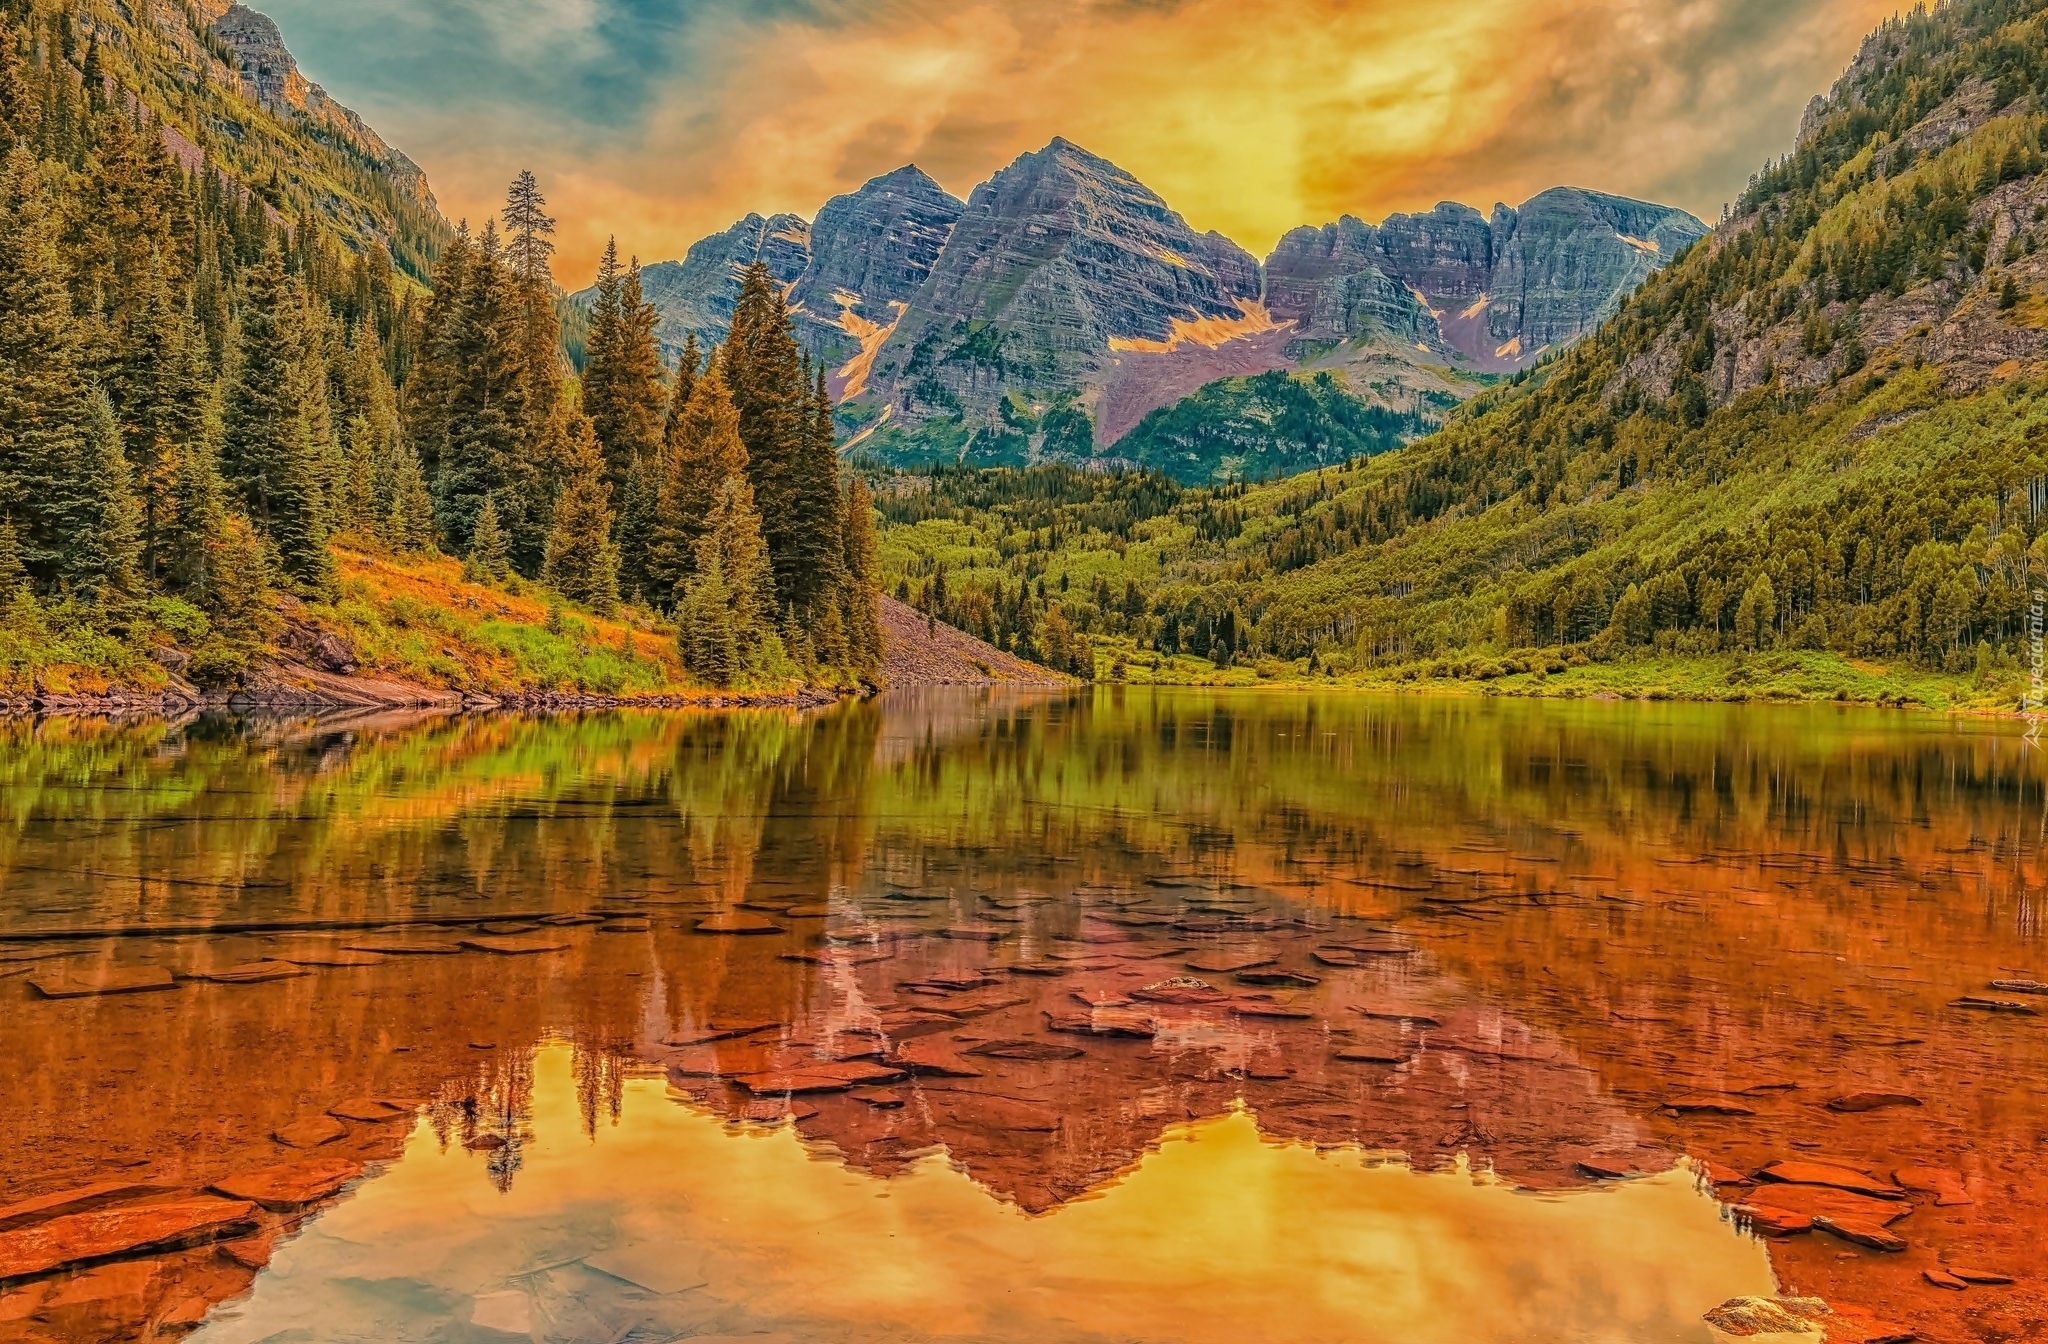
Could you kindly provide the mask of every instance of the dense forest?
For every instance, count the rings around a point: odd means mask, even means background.
[[[2048,565],[2048,182],[2041,177],[2048,108],[2048,23],[2041,0],[1963,0],[1887,22],[1808,120],[1795,150],[1758,173],[1722,228],[1649,280],[1594,337],[1480,397],[1438,433],[1402,449],[1262,486],[1185,489],[1152,475],[1093,480],[1046,468],[981,477],[905,476],[883,487],[888,587],[943,614],[1043,654],[1078,633],[1225,662],[1275,661],[1325,670],[1420,669],[1422,674],[1494,676],[1549,662],[1548,650],[1604,660],[1806,650],[2013,681],[2030,598]]]
[[[545,199],[529,174],[512,184],[502,218],[446,236],[394,205],[382,236],[365,241],[309,207],[285,214],[313,152],[259,108],[232,106],[236,136],[217,136],[184,84],[161,77],[176,53],[152,25],[83,21],[37,0],[0,0],[0,589],[7,654],[59,636],[73,648],[143,649],[204,685],[231,684],[277,634],[279,602],[336,597],[335,543],[397,555],[451,552],[483,584],[540,590],[602,616],[629,602],[673,635],[689,673],[715,685],[874,680],[880,665],[873,512],[864,483],[842,481],[822,375],[800,356],[781,291],[760,267],[750,273],[727,341],[664,368],[635,267],[608,253],[578,379],[564,356]],[[266,127],[277,154],[251,157],[249,125]],[[197,45],[207,33],[186,11]]]

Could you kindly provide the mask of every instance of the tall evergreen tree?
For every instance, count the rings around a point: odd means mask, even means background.
[[[182,458],[202,436],[212,391],[203,334],[190,313],[179,301],[161,271],[153,273],[144,296],[144,309],[132,323],[121,354],[121,413],[128,457],[135,471],[142,512],[141,527],[143,572],[153,583],[163,570],[163,533],[173,509],[172,495]]]
[[[58,573],[66,520],[58,502],[68,491],[67,479],[80,459],[86,409],[80,369],[82,331],[73,313],[58,242],[59,221],[35,155],[19,143],[7,156],[4,178],[0,178],[0,512],[16,520],[24,564],[39,579],[53,580]]]
[[[507,238],[505,259],[517,297],[516,346],[520,388],[519,446],[505,468],[503,486],[511,551],[515,567],[530,578],[540,573],[556,494],[562,488],[572,441],[567,416],[559,414],[564,370],[561,352],[561,327],[550,266],[555,221],[545,213],[545,199],[533,174],[523,170],[511,185],[503,213]]]
[[[604,461],[588,418],[575,416],[568,478],[554,508],[553,523],[547,539],[543,580],[565,597],[584,604],[602,615],[609,615],[618,602],[618,557],[612,541],[613,521]]]
[[[500,527],[505,525],[503,490],[510,464],[520,448],[520,423],[524,412],[522,371],[518,356],[517,333],[519,302],[516,285],[501,261],[494,221],[488,221],[466,266],[461,300],[455,312],[449,352],[453,363],[442,459],[434,476],[437,524],[456,549],[467,551],[484,500],[492,498]]]
[[[238,315],[241,340],[224,401],[222,470],[261,532],[275,544],[285,573],[311,591],[323,590],[332,584],[332,559],[328,549],[321,447],[314,442],[308,403],[325,396],[324,369],[317,379],[307,376],[303,332],[306,313],[297,285],[285,275],[282,250],[273,244],[250,274]]]
[[[653,457],[661,445],[666,398],[661,383],[662,367],[654,333],[658,317],[652,304],[645,300],[637,261],[618,273],[615,248],[608,248],[601,271],[588,355],[583,380],[583,404],[602,448],[615,492],[622,488],[635,460]]]
[[[465,222],[439,258],[432,277],[432,296],[422,317],[418,356],[403,389],[404,422],[416,456],[430,477],[437,469],[447,443],[449,415],[459,368],[456,352],[458,314],[464,301],[468,271],[476,253]]]
[[[681,583],[693,572],[699,543],[708,526],[725,483],[746,471],[747,455],[739,434],[739,419],[724,378],[720,351],[716,349],[705,371],[692,380],[693,392],[681,414],[672,418],[653,484],[654,498],[646,539],[647,597],[665,608],[678,599]]]
[[[789,539],[791,579],[784,598],[799,614],[838,604],[843,583],[845,556],[844,513],[845,506],[831,403],[823,370],[819,368],[810,382],[799,455],[793,465],[790,484],[794,513]]]
[[[844,529],[844,560],[841,576],[841,600],[844,604],[848,670],[861,680],[874,685],[880,676],[885,650],[878,606],[880,568],[873,496],[865,480],[855,474],[847,490]]]
[[[678,646],[686,667],[698,677],[721,687],[793,673],[774,623],[774,576],[753,503],[751,485],[743,473],[734,473],[721,485],[704,534],[699,540],[694,570],[677,611]]]
[[[805,548],[796,541],[801,525],[797,475],[808,431],[810,391],[783,293],[764,263],[756,261],[745,271],[725,350],[726,375],[739,416],[740,433],[748,454],[748,470],[775,570],[777,593],[782,603],[793,603],[808,585],[803,569]]]
[[[86,425],[77,466],[70,474],[63,500],[65,531],[60,563],[60,577],[75,592],[93,599],[133,590],[141,544],[139,514],[122,436],[110,399],[97,388],[88,395]]]

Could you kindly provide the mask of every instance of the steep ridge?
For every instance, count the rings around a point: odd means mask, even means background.
[[[650,265],[643,278],[672,352],[688,331],[717,340],[743,268],[759,257],[787,287],[802,342],[831,371],[842,422],[865,457],[886,464],[1022,465],[1056,458],[1118,467],[1152,459],[1121,444],[1149,416],[1220,380],[1277,372],[1331,373],[1354,421],[1371,409],[1400,420],[1399,443],[1425,432],[1495,375],[1511,373],[1584,336],[1645,276],[1705,233],[1684,211],[1575,188],[1550,189],[1516,209],[1498,204],[1490,217],[1454,202],[1371,226],[1353,217],[1289,233],[1263,264],[1220,234],[1198,232],[1128,171],[1066,140],[1058,139],[1006,166],[961,203],[915,166],[901,167],[827,203],[807,231],[798,216],[750,217],[693,247],[685,262]],[[1183,480],[1204,481],[1220,472],[1258,475],[1340,460],[1339,436],[1297,441],[1260,429],[1257,415],[1188,438],[1170,456]],[[1186,445],[1236,443],[1228,463]],[[1218,397],[1181,412],[1183,428]]]
[[[309,212],[329,224],[348,245],[359,250],[380,243],[400,270],[422,281],[452,230],[440,212],[424,173],[356,115],[303,77],[271,20],[240,5],[213,0],[150,0],[126,6],[88,0],[71,8],[68,19],[77,43],[97,41],[107,75],[150,112],[170,153],[190,172],[206,166],[258,195],[278,218],[292,219]]]
[[[870,180],[854,192],[832,198],[820,210],[811,227],[808,263],[795,282],[790,299],[799,316],[800,339],[833,369],[840,371],[839,390],[845,396],[855,374],[851,364],[864,353],[873,354],[927,281],[965,206],[920,169],[908,165]]]

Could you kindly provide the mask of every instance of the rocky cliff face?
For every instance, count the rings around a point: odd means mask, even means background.
[[[975,190],[929,276],[878,356],[868,388],[871,398],[906,417],[982,412],[1013,391],[1039,402],[1083,394],[1097,385],[1120,351],[1169,347],[1201,323],[1264,325],[1246,317],[1259,298],[1259,263],[1219,234],[1198,234],[1161,199],[1125,171],[1061,138],[1023,156]]]
[[[882,339],[927,281],[965,206],[920,169],[909,165],[870,180],[856,191],[832,198],[821,208],[810,229],[810,257],[791,294],[805,342],[833,368],[840,368]]]
[[[693,332],[704,349],[725,338],[740,288],[741,275],[756,259],[766,263],[772,275],[785,286],[793,284],[803,273],[810,260],[809,227],[800,215],[780,214],[766,217],[751,213],[725,231],[697,242],[682,260],[647,265],[642,272],[642,289],[659,314],[657,338],[672,361]],[[571,302],[587,310],[596,293],[594,286],[572,296]]]
[[[273,19],[239,4],[205,0],[199,7],[211,30],[234,54],[244,96],[279,117],[301,117],[362,153],[417,203],[429,209],[437,208],[423,170],[405,155],[391,146],[355,113],[303,76]]]
[[[663,315],[662,339],[674,349],[688,330],[715,341],[729,318],[740,268],[761,255],[789,289],[801,340],[830,369],[849,418],[877,430],[862,441],[888,459],[1023,462],[1050,456],[1102,457],[1152,410],[1178,402],[1214,380],[1282,370],[1330,370],[1361,400],[1420,425],[1483,384],[1482,375],[1512,372],[1585,335],[1652,271],[1705,231],[1683,211],[1566,187],[1487,214],[1454,202],[1371,226],[1353,217],[1289,233],[1263,265],[1220,234],[1201,234],[1127,171],[1061,138],[1005,167],[962,204],[914,166],[895,170],[827,203],[807,232],[799,217],[750,218],[693,248],[685,262],[649,266],[644,283]]]
[[[1645,277],[1707,231],[1699,221],[1680,210],[1574,188],[1555,188],[1537,195],[1518,210],[1498,204],[1489,218],[1468,206],[1445,202],[1426,214],[1391,216],[1376,228],[1349,216],[1332,225],[1296,230],[1285,237],[1266,264],[1268,306],[1275,316],[1295,322],[1299,337],[1291,352],[1308,363],[1336,356],[1339,346],[1414,349],[1469,372],[1502,372],[1526,367],[1548,350],[1572,343],[1593,329]]]

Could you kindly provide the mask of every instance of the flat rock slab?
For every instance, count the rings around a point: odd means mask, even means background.
[[[829,903],[800,903],[788,907],[782,912],[786,917],[805,919],[830,917],[834,910]]]
[[[1681,1114],[1695,1114],[1738,1117],[1755,1115],[1756,1111],[1751,1107],[1726,1097],[1697,1094],[1692,1094],[1671,1098],[1664,1104],[1671,1110]]]
[[[126,1255],[165,1251],[248,1234],[255,1229],[255,1208],[247,1200],[200,1197],[149,1205],[113,1207],[66,1215],[0,1234],[0,1281],[29,1277]]]
[[[937,1077],[980,1078],[985,1075],[955,1049],[938,1041],[923,1039],[899,1043],[894,1053],[894,1060],[914,1073]]]
[[[375,953],[337,949],[333,950],[300,951],[296,950],[274,954],[273,960],[304,967],[341,968],[363,967],[382,964],[387,958]]]
[[[311,973],[302,966],[292,962],[276,960],[239,963],[228,968],[195,973],[195,978],[221,983],[234,984],[261,983],[305,976]]]
[[[572,927],[606,923],[606,916],[594,914],[579,913],[545,916],[539,922],[540,924],[555,927]]]
[[[1903,1188],[1855,1169],[1833,1164],[1792,1160],[1772,1162],[1759,1171],[1760,1178],[1773,1182],[1825,1186],[1882,1199],[1902,1199],[1906,1193]]]
[[[731,1118],[735,1121],[744,1121],[754,1123],[777,1123],[785,1120],[800,1121],[816,1117],[820,1113],[817,1107],[795,1101],[767,1100],[750,1100],[737,1109]]]
[[[1043,1015],[1049,1030],[1057,1033],[1149,1039],[1157,1034],[1157,1025],[1150,1015],[1142,1011],[1128,1008],[1099,1008],[1083,1011],[1061,1012],[1044,1011]]]
[[[552,953],[567,950],[569,944],[546,934],[499,936],[485,935],[460,939],[460,946],[498,955],[522,955]]]
[[[327,1197],[361,1175],[364,1169],[360,1163],[344,1159],[306,1159],[280,1164],[240,1174],[215,1183],[211,1189],[234,1199],[251,1201],[273,1211],[294,1209]]]
[[[790,1070],[737,1076],[734,1080],[739,1086],[756,1095],[793,1095],[818,1094],[847,1091],[856,1085],[852,1080],[827,1074]]]
[[[27,982],[45,998],[61,999],[173,989],[176,983],[169,969],[150,966],[131,967],[75,968],[67,973],[44,973],[29,977]]]
[[[0,1207],[0,1233],[57,1217],[85,1212],[113,1204],[166,1193],[168,1188],[145,1182],[109,1181],[41,1196]]]
[[[1276,957],[1253,952],[1243,953],[1208,953],[1188,958],[1185,963],[1190,969],[1213,974],[1226,974],[1273,965],[1278,961]]]
[[[1759,1233],[1771,1236],[1785,1236],[1809,1233],[1813,1226],[1813,1217],[1809,1214],[1767,1205],[1745,1205],[1735,1205],[1735,1212]]]
[[[415,955],[455,955],[462,949],[453,941],[418,938],[370,937],[355,940],[345,945],[344,951],[404,956]]]
[[[1338,1050],[1334,1056],[1337,1060],[1348,1062],[1393,1065],[1405,1064],[1413,1057],[1411,1052],[1395,1047],[1349,1046]]]
[[[1969,1284],[1978,1285],[2006,1285],[2014,1282],[2014,1277],[2001,1271],[1957,1265],[1946,1266],[1947,1273]]]
[[[760,915],[742,912],[715,915],[696,922],[695,931],[703,933],[728,934],[773,934],[786,932],[784,927]]]
[[[651,931],[651,924],[646,918],[612,920],[599,926],[598,932],[610,934],[639,933]]]
[[[1827,1215],[1883,1225],[1908,1216],[1914,1207],[1906,1201],[1873,1198],[1828,1186],[1778,1183],[1766,1183],[1758,1186],[1747,1195],[1747,1202],[1752,1205],[1777,1208],[1814,1217]]]
[[[674,1047],[686,1047],[702,1045],[751,1035],[781,1025],[774,1022],[753,1022],[722,1024],[714,1022],[696,1030],[684,1032],[665,1039],[662,1044]]]
[[[1840,1113],[1860,1113],[1897,1107],[1918,1107],[1923,1104],[1918,1098],[1909,1094],[1886,1091],[1858,1091],[1834,1097],[1826,1102],[1827,1109]]]
[[[1028,1039],[998,1039],[973,1046],[963,1052],[969,1055],[1019,1061],[1056,1061],[1082,1057],[1086,1052],[1077,1047],[1054,1042]]]
[[[2038,1015],[2040,1010],[2034,1005],[2018,1000],[1979,995],[1965,995],[1952,1002],[1951,1006],[1968,1010],[2031,1016]]]
[[[274,1132],[271,1138],[286,1146],[299,1149],[311,1149],[345,1138],[348,1132],[346,1125],[329,1114],[300,1119]]]
[[[411,1108],[383,1099],[360,1097],[347,1099],[330,1108],[327,1114],[341,1119],[367,1123],[378,1123],[412,1115]]]
[[[1908,1247],[1905,1239],[1888,1230],[1881,1222],[1819,1214],[1813,1220],[1815,1230],[1827,1232],[1854,1244],[1885,1252],[1902,1252]]]
[[[536,931],[539,927],[538,923],[527,921],[491,921],[478,924],[479,931],[485,934],[499,936],[506,936],[530,933]]]
[[[1284,1020],[1311,1020],[1316,1016],[1311,1010],[1284,1004],[1249,1001],[1241,1001],[1231,1004],[1230,1011],[1237,1016],[1265,1019]]]
[[[942,936],[950,939],[992,943],[1010,935],[1012,929],[996,925],[976,923],[950,926],[939,931]]]

